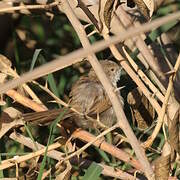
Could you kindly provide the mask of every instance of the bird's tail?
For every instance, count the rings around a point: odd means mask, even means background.
[[[63,120],[67,118],[72,116],[73,112],[70,109],[66,108],[62,108],[60,109],[56,109],[44,111],[38,112],[34,112],[30,113],[22,114],[22,117],[24,121],[29,122],[33,124],[40,124],[45,125],[52,122],[54,120],[59,116],[61,116],[62,121]]]

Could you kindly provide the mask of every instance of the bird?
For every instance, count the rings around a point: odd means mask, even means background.
[[[70,101],[69,102],[69,108],[64,107],[64,108],[48,110],[40,112],[26,113],[22,115],[24,121],[28,122],[32,122],[36,124],[40,124],[44,123],[51,122],[61,113],[63,113],[62,120],[69,119],[75,122],[78,127],[83,129],[94,128],[99,128],[100,125],[107,127],[110,127],[115,124],[117,119],[110,100],[103,86],[99,80],[93,68],[92,67],[87,75],[82,75],[72,86],[69,96]],[[116,63],[114,61],[105,59],[107,60],[101,60],[99,61],[105,73],[109,79],[115,89],[117,89],[117,82],[119,81],[122,68]],[[124,104],[123,98],[117,90],[117,95],[123,106]],[[79,112],[78,114],[70,109],[72,108]]]

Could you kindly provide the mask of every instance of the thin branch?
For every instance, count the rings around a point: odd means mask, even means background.
[[[88,143],[76,151],[72,153],[59,162],[56,166],[57,167],[64,161],[66,161],[70,159],[74,156],[77,155],[77,156],[81,154],[86,149],[102,137],[112,131],[118,127],[118,126],[116,123],[115,125],[109,128],[101,133],[96,137],[95,136],[95,140],[94,138],[93,141],[88,142]]]
[[[158,72],[158,77],[164,77],[164,75],[160,68],[158,67],[154,57],[152,53],[148,47],[145,42],[142,38],[143,37],[139,35],[137,36],[132,38],[133,41],[136,45],[142,55],[148,64],[151,68],[152,69],[156,72],[156,75]],[[120,9],[119,13],[119,17],[120,19],[124,18],[123,21],[120,22],[123,23],[125,27],[128,27],[130,23],[131,25],[132,19],[122,7],[120,5],[119,9]],[[141,25],[140,24],[139,22],[135,22],[133,23],[135,28],[136,28]],[[162,83],[158,84],[158,88],[160,85],[160,87],[164,85],[160,84]]]
[[[98,163],[98,166],[99,164],[102,168],[103,167],[102,175],[103,174],[106,176],[113,177],[117,179],[125,180],[129,179],[127,180],[140,180],[140,179],[125,172],[117,168],[114,169],[114,167],[111,167],[104,164]]]
[[[95,136],[91,134],[86,131],[82,130],[77,130],[79,131],[76,131],[71,135],[75,138],[77,138],[83,141],[88,142],[93,142],[93,145],[100,148],[102,150],[110,154],[118,159],[123,161],[129,164],[138,170],[142,170],[142,168],[138,160],[135,159],[127,153],[116,147],[111,144],[108,143],[99,139],[97,139],[97,141]]]
[[[114,91],[114,90],[109,80],[106,76],[102,68],[95,55],[93,54],[88,56],[87,56],[89,61],[91,64],[97,76],[101,82],[105,89],[113,106],[114,110],[115,111],[119,126],[122,128],[127,137],[137,156],[143,168],[143,170],[148,178],[149,179],[153,180],[154,179],[154,175],[151,167],[147,159],[145,154],[132,130],[124,113],[121,103],[120,103],[118,98]],[[90,48],[90,44],[83,27],[82,26],[80,22],[76,17],[69,4],[66,0],[61,0],[62,4],[61,5],[66,15],[73,26],[75,30],[79,37],[82,44],[85,49],[89,49]]]
[[[134,69],[138,74],[146,85],[153,91],[154,95],[158,97],[158,99],[162,102],[164,102],[164,96],[162,94],[156,87],[149,79],[144,72],[140,69],[139,69],[137,65],[130,56],[127,52],[123,46],[123,50],[129,62],[132,66]],[[159,110],[158,108],[157,111]]]
[[[36,147],[35,145],[33,141],[29,138],[22,135],[18,133],[12,132],[14,133],[11,133],[9,137],[15,141],[20,142],[18,143],[22,144],[27,147],[35,151],[37,150],[36,148],[37,146],[38,150],[45,148],[46,148],[45,146],[37,142],[34,142],[36,143]],[[64,159],[63,158],[64,153],[62,153],[56,150],[53,150],[47,153],[48,158],[49,157],[59,161],[60,160]]]
[[[158,118],[158,120],[155,128],[152,134],[148,139],[147,141],[143,143],[144,148],[145,147],[148,147],[152,145],[152,144],[159,132],[164,121],[164,119],[166,112],[167,107],[169,100],[173,87],[173,81],[175,80],[176,76],[176,72],[177,72],[180,65],[180,53],[177,59],[176,63],[174,67],[174,73],[170,76],[169,81],[168,87],[166,92],[165,97],[160,114]]]
[[[60,3],[57,1],[49,4],[41,5],[22,5],[14,7],[2,8],[0,9],[0,13],[14,13],[13,11],[21,10],[25,10],[40,9],[48,9],[52,7],[56,6]]]
[[[17,91],[13,90],[8,90],[6,93],[7,95],[13,99],[13,100],[18,102],[26,107],[27,107],[35,111],[39,112],[40,111],[44,111],[48,109],[43,105],[43,107],[41,103],[41,105],[35,102],[34,102],[28,98],[18,93]]]
[[[114,168],[100,163],[98,164],[103,167],[102,175],[103,174],[107,176],[114,177],[122,179],[122,178],[126,179],[130,179],[134,180],[134,177],[125,172],[124,172],[119,169],[114,170]],[[29,138],[17,133],[13,132],[14,133],[11,133],[9,137],[14,140],[33,150],[36,150],[36,147],[34,146],[34,142]],[[47,153],[48,158],[49,157],[59,161],[63,159],[64,153],[62,153],[56,150],[53,150]],[[92,135],[84,131],[84,132],[77,134],[77,138],[80,136],[78,135],[85,137],[87,134],[87,137],[92,136]],[[36,144],[39,150],[46,147],[36,142]],[[129,158],[129,160],[131,159],[131,161],[130,163],[132,166],[131,162],[133,162],[134,162],[135,165],[136,160],[133,161],[133,160],[132,157],[127,157],[127,161]],[[118,158],[119,157],[121,157],[119,152]],[[120,151],[122,150],[118,150],[118,152]],[[138,165],[137,167],[135,168],[139,167]],[[93,137],[95,138],[94,135]],[[104,141],[103,144],[105,143]],[[87,139],[86,137],[85,139]],[[99,139],[98,141],[100,141]],[[111,144],[110,146],[112,146]],[[111,149],[110,147],[109,149]],[[86,161],[85,159],[84,161]],[[138,162],[136,163],[138,164]],[[73,159],[72,160],[73,162]]]
[[[0,55],[0,63],[3,67],[0,71],[5,74],[14,78],[15,79],[20,77],[17,72],[13,69],[12,70],[11,64],[7,64],[6,62],[11,62],[8,58],[2,55]],[[39,104],[43,104],[39,98],[37,96],[29,87],[27,84],[22,84],[22,86],[27,93],[31,96],[33,100]]]
[[[37,68],[30,72],[24,74],[18,79],[10,81],[0,86],[0,94],[5,92],[31,80],[36,79],[43,76],[69,66],[82,60],[79,58],[83,58],[90,54],[100,51],[106,48],[112,44],[116,44],[126,39],[131,38],[134,36],[158,27],[171,21],[179,18],[180,16],[180,12],[175,12],[177,13],[172,13],[172,14],[165,17],[159,18],[149,23],[144,24],[136,28],[132,27],[130,28],[125,32],[119,33],[119,35],[112,37],[108,40],[102,40],[96,43],[95,43],[89,48],[84,49],[82,48],[71,53],[63,57],[58,58],[38,68]]]
[[[16,163],[21,163],[30,159],[44,154],[46,150],[46,147],[42,149],[35,152],[33,152],[23,156],[16,156],[13,158],[1,161],[0,168],[0,170],[2,170],[16,165]],[[47,150],[48,152],[50,151],[58,148],[61,147],[61,144],[57,142],[51,145],[49,145]]]

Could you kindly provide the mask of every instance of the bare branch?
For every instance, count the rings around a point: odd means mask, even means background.
[[[105,74],[102,68],[95,55],[89,55],[87,57],[98,77],[105,89],[110,99],[117,117],[118,123],[121,128],[122,128],[135,152],[143,168],[143,170],[148,178],[149,179],[154,179],[154,175],[151,167],[148,161],[144,152],[139,143],[130,126],[122,108],[122,106],[116,94],[115,93],[113,88],[111,84]],[[86,49],[90,48],[90,44],[88,40],[85,32],[84,29],[74,13],[71,8],[69,4],[66,0],[62,0],[62,4],[61,5],[65,13],[76,31],[84,48]]]
[[[133,27],[128,29],[125,33],[124,30],[121,34],[121,31],[118,36],[111,37],[109,40],[102,40],[98,42],[93,44],[94,45],[87,49],[80,49],[73,52],[63,57],[58,58],[53,61],[33,70],[33,71],[26,73],[25,74],[21,76],[21,78],[11,81],[0,86],[0,94],[5,92],[31,80],[41,77],[49,73],[51,73],[57,71],[61,69],[69,66],[82,60],[80,59],[85,57],[89,54],[97,52],[106,48],[111,44],[115,44],[119,42],[134,36],[158,27],[171,21],[179,18],[180,16],[180,12],[175,12],[177,13],[172,13],[172,14],[165,17],[160,18],[149,23],[144,24],[136,28]]]
[[[145,147],[147,147],[151,146],[154,140],[158,134],[164,121],[164,119],[166,112],[167,107],[169,100],[172,90],[173,86],[173,82],[176,76],[176,72],[177,72],[180,65],[180,53],[177,59],[176,63],[174,67],[174,73],[170,76],[169,81],[168,87],[166,92],[165,99],[163,103],[162,108],[160,112],[156,126],[152,134],[144,144]]]

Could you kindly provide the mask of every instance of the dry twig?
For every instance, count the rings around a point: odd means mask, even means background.
[[[88,56],[87,56],[89,61],[91,64],[98,77],[105,89],[110,99],[117,117],[118,123],[119,125],[123,130],[126,135],[136,154],[143,168],[143,170],[148,178],[149,179],[154,179],[154,175],[151,167],[145,155],[145,154],[140,146],[138,141],[135,136],[130,126],[122,108],[122,106],[117,97],[115,93],[111,84],[105,74],[102,68],[95,55],[93,54]],[[62,0],[62,4],[61,5],[65,13],[76,31],[79,37],[84,48],[86,49],[90,48],[90,44],[88,40],[85,32],[84,29],[74,13],[73,12],[69,4],[66,0]]]
[[[2,161],[0,165],[0,170],[2,170],[16,165],[16,163],[20,163],[28,160],[41,155],[45,153],[46,149],[46,147],[42,149],[35,152],[33,152],[23,156],[16,156],[13,158]],[[61,147],[61,144],[57,142],[53,144],[48,146],[47,151],[50,151],[58,148]]]
[[[12,7],[2,8],[0,9],[0,13],[9,13],[7,12],[12,13],[14,11],[21,10],[25,10],[40,9],[48,9],[52,7],[56,6],[60,3],[57,1],[49,4],[39,5],[21,5],[16,7]]]
[[[106,40],[102,40],[98,42],[93,44],[90,48],[82,49],[77,50],[63,57],[58,58],[38,68],[37,68],[30,72],[26,73],[21,76],[21,78],[11,81],[8,82],[4,84],[0,87],[0,94],[4,93],[7,91],[27,82],[40,77],[59,70],[64,68],[81,61],[80,57],[81,58],[85,57],[89,54],[97,52],[106,48],[112,44],[115,44],[126,39],[130,38],[134,36],[158,27],[164,24],[179,18],[180,16],[180,12],[175,12],[177,13],[172,13],[172,14],[155,20],[149,23],[144,24],[134,29],[134,27],[130,28],[125,32],[119,33],[119,35],[109,38],[111,39]]]
[[[170,76],[169,81],[168,87],[165,95],[165,99],[163,103],[162,108],[160,112],[156,126],[152,134],[148,139],[147,141],[143,143],[144,148],[145,147],[148,147],[152,145],[152,144],[159,132],[164,121],[164,118],[165,116],[168,103],[173,87],[173,81],[175,80],[176,76],[176,72],[177,72],[180,65],[180,53],[177,59],[176,63],[174,67],[174,73]]]

